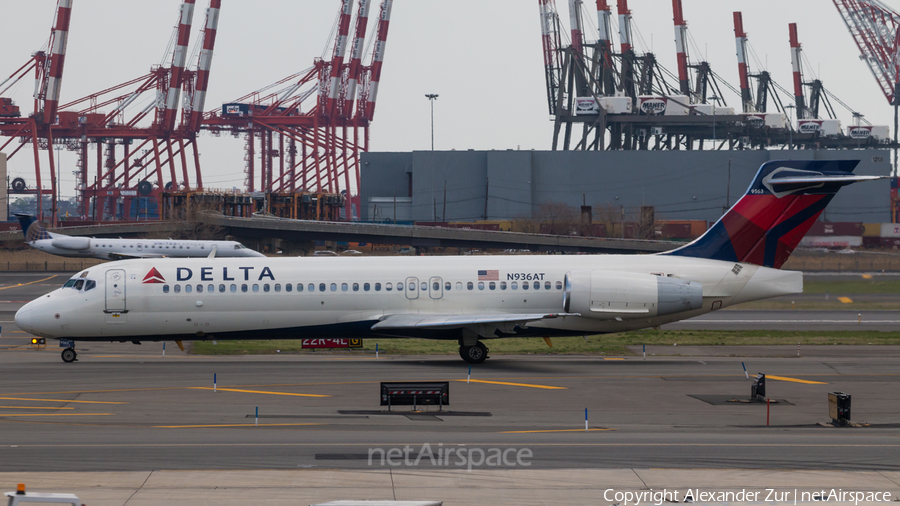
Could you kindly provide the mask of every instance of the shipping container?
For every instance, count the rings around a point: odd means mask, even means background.
[[[888,240],[884,238],[878,237],[866,236],[862,236],[862,246],[865,248],[870,248],[874,249],[883,247],[883,241]],[[900,241],[900,239],[897,240]]]
[[[599,114],[599,105],[594,97],[576,97],[574,101],[575,103],[575,115],[592,115]]]
[[[58,113],[58,121],[59,127],[68,129],[75,128],[79,126],[79,121],[80,113],[76,111],[62,111]]]
[[[721,106],[710,104],[697,104],[689,106],[691,110],[700,115],[714,115],[718,116],[725,115],[734,115],[735,112],[733,107]]]
[[[697,104],[690,106],[691,111],[697,114],[702,115],[713,115],[713,104]]]
[[[0,98],[0,117],[18,117],[21,115],[19,107],[15,105],[12,99],[6,98]]]
[[[900,248],[900,237],[882,237],[878,239],[880,239],[882,248],[888,248],[892,249],[896,248]]]
[[[654,227],[665,225],[687,225],[688,229],[687,236],[682,238],[695,238],[704,234],[707,229],[707,222],[704,220],[658,220],[654,223]]]
[[[829,222],[815,221],[806,235],[815,236],[863,236],[863,224],[856,222]]]
[[[900,224],[892,223],[881,224],[880,233],[880,237],[889,237],[893,238],[896,237],[900,237]]]
[[[800,243],[800,247],[819,248],[843,248],[858,247],[862,246],[862,236],[829,236],[825,237],[819,236],[805,236]]]
[[[102,123],[106,116],[105,114],[95,113],[89,113],[79,117],[79,124],[84,124],[90,127],[101,127]]]
[[[878,223],[868,223],[863,225],[863,237],[881,237],[881,228],[882,224]]]
[[[471,222],[415,222],[416,226],[438,227],[443,228],[465,229],[472,230],[495,231],[500,231],[500,226],[497,224],[479,223]]]
[[[253,105],[244,103],[231,103],[222,105],[222,115],[224,116],[233,117],[238,116],[238,117],[258,115],[268,109],[268,106]],[[287,111],[287,108],[283,107],[277,107],[274,112],[283,113]]]
[[[600,100],[600,106],[609,114],[630,114],[633,110],[633,102],[631,97],[602,97]]]
[[[890,130],[889,126],[859,125],[861,126],[847,126],[848,136],[854,139],[858,139],[865,140],[871,138],[881,141],[890,139]]]
[[[706,220],[658,220],[653,224],[654,236],[658,239],[664,239],[667,234],[670,239],[693,239],[702,235],[706,232]],[[685,232],[675,233],[674,230],[685,230]],[[664,228],[671,232],[661,232]],[[660,234],[656,233],[658,229],[661,233]],[[670,228],[672,227],[682,227],[680,228]]]
[[[497,225],[501,231],[510,231],[512,228],[512,222],[509,220],[477,220],[473,223],[482,224],[486,224]],[[455,223],[464,223],[462,222],[452,222]]]
[[[651,115],[682,116],[688,115],[690,110],[690,101],[687,96],[681,95],[663,96],[643,95],[638,97],[638,106],[641,113]]]
[[[748,113],[743,115],[745,119],[743,122],[752,127],[759,128],[765,127],[776,128],[787,128],[788,124],[787,117],[781,113]]]
[[[837,136],[841,134],[841,122],[837,119],[802,119],[797,122],[799,133],[818,133],[824,136]]]
[[[692,238],[690,224],[664,223],[654,223],[654,239],[688,239]]]
[[[232,103],[228,104],[223,104],[222,109],[222,116],[248,116],[250,113],[250,108],[249,104],[237,103]]]

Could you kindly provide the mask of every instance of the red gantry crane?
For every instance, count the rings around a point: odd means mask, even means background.
[[[47,76],[39,80],[41,93],[36,94],[35,113],[22,123],[21,130],[11,130],[10,121],[6,121],[0,132],[13,137],[32,136],[35,148],[36,182],[41,193],[41,174],[37,153],[38,139],[44,139],[48,147],[55,142],[64,142],[68,149],[78,153],[76,192],[82,215],[97,220],[126,218],[136,213],[138,196],[155,199],[163,188],[191,187],[187,150],[191,148],[196,187],[202,187],[196,139],[207,87],[221,0],[211,0],[207,13],[203,44],[196,71],[186,69],[189,39],[196,0],[182,0],[170,52],[164,59],[169,65],[152,67],[149,73],[57,107],[71,0],[59,0],[59,10],[51,44],[52,52],[47,64],[42,65],[40,53],[36,54],[34,69],[48,68]],[[96,147],[95,176],[90,178],[88,148]],[[50,156],[51,191],[54,196],[53,220],[55,221],[55,166]],[[154,95],[139,111],[130,113],[131,108],[140,104],[140,98]],[[182,92],[186,98],[180,125],[177,118]]]
[[[831,119],[837,118],[829,99],[829,95],[826,91],[821,80],[817,79],[807,82],[803,81],[802,48],[798,38],[797,23],[789,23],[789,38],[791,49],[795,103],[797,110],[797,119],[819,119],[822,107]],[[805,86],[810,88],[809,99],[807,104],[804,90]]]
[[[865,61],[885,97],[890,105],[894,106],[893,142],[894,146],[894,176],[898,175],[898,122],[898,108],[900,108],[900,35],[900,14],[880,0],[832,0],[851,34],[860,52],[860,58]],[[891,201],[891,215],[893,223],[900,221],[900,197],[897,192],[900,185],[897,178],[892,180]]]
[[[58,0],[56,13],[46,50],[36,51],[29,60],[0,84],[0,97],[34,70],[35,84],[33,111],[27,118],[22,118],[19,108],[8,98],[0,98],[0,135],[10,138],[0,144],[1,153],[16,139],[21,142],[7,157],[11,158],[29,143],[33,152],[35,171],[35,189],[28,190],[24,179],[17,178],[13,185],[12,193],[34,193],[37,197],[37,208],[39,216],[43,217],[43,196],[49,194],[51,198],[50,221],[56,224],[58,193],[55,161],[50,148],[54,143],[54,124],[57,118],[72,7],[72,0]],[[50,189],[44,190],[39,152],[48,150]]]
[[[771,96],[778,112],[783,112],[783,105],[778,90],[783,88],[773,81],[767,69],[754,74],[750,72],[749,57],[749,48],[748,35],[744,29],[743,21],[741,12],[737,11],[733,14],[737,53],[741,100],[743,112],[748,113],[756,112],[761,113],[767,112],[769,96]],[[750,79],[756,79],[756,88],[755,99]]]
[[[170,62],[168,67],[153,66],[148,74],[76,100],[64,107],[80,108],[69,115],[61,115],[61,121],[86,123],[86,135],[81,147],[79,187],[85,214],[99,220],[143,214],[133,202],[135,197],[148,198],[155,202],[161,190],[187,189],[192,187],[190,172],[194,172],[195,188],[203,188],[196,140],[209,74],[221,4],[221,0],[210,0],[203,32],[203,48],[198,59],[196,71],[185,69],[196,0],[182,0],[171,52],[162,60]],[[90,141],[97,144],[96,174],[92,182],[87,169],[87,145]],[[157,98],[135,113],[129,114],[130,108],[136,105],[145,93],[155,94]],[[182,91],[186,97],[181,124],[177,120]],[[103,107],[113,106],[109,112],[100,112]],[[187,156],[189,147],[192,153],[190,163]],[[149,117],[153,117],[149,125],[143,122]],[[121,145],[122,157],[118,154]]]
[[[691,65],[688,50],[688,33],[687,22],[684,17],[682,4],[682,0],[672,0],[679,85],[680,92],[690,98],[692,103],[706,104],[709,98],[716,97],[714,101],[721,105],[726,105],[719,84],[717,74],[711,70],[711,66],[706,60]],[[690,69],[695,71],[696,77],[694,85],[691,84]]]
[[[323,204],[344,206],[346,220],[353,219],[352,193],[359,189],[359,154],[369,149],[369,125],[373,118],[384,58],[393,0],[382,0],[371,59],[368,65],[362,64],[371,0],[359,0],[350,59],[346,62],[354,0],[342,0],[335,42],[330,60],[316,59],[312,67],[225,104],[221,111],[209,112],[204,119],[202,127],[216,134],[229,130],[236,138],[244,134],[246,141],[245,185],[250,192],[261,191],[279,198],[315,200]],[[257,167],[257,151],[262,165]]]

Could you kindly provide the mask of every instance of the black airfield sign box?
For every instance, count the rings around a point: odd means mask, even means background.
[[[449,382],[381,382],[381,406],[404,406],[435,405],[442,406],[449,405]]]

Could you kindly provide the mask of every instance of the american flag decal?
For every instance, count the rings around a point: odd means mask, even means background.
[[[478,270],[478,281],[499,281],[499,270]]]

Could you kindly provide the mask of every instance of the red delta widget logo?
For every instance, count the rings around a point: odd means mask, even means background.
[[[165,279],[158,270],[154,267],[147,273],[143,279],[142,284],[162,284],[166,282]]]

